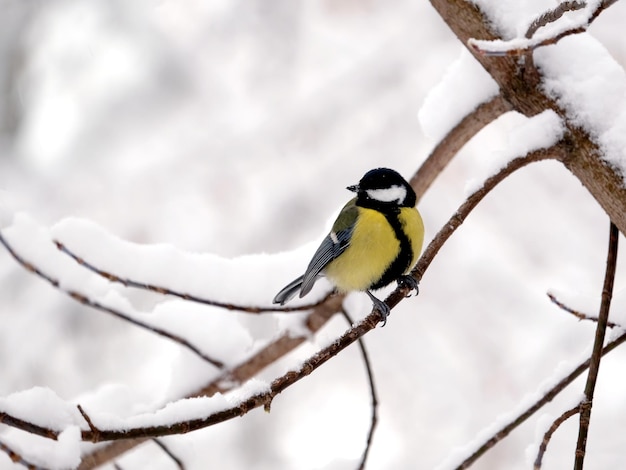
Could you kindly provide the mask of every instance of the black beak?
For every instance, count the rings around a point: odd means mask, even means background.
[[[357,183],[356,185],[352,185],[347,187],[346,189],[348,189],[350,191],[355,192],[355,193],[359,191],[359,186]]]

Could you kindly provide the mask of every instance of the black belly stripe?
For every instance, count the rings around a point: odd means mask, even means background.
[[[410,265],[413,258],[413,251],[411,243],[402,226],[399,216],[400,213],[398,209],[397,211],[383,213],[393,230],[396,237],[400,244],[399,252],[397,256],[383,274],[380,279],[371,286],[371,289],[375,290],[383,287],[396,280],[403,275]]]

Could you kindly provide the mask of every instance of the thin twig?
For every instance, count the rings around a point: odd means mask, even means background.
[[[64,293],[76,301],[82,304],[102,312],[107,313],[124,320],[132,324],[173,341],[192,352],[207,362],[220,369],[225,366],[222,362],[209,356],[184,338],[168,331],[148,324],[137,319],[121,311],[105,305],[92,299],[85,295],[73,290],[65,288],[61,286],[59,280],[45,273],[33,264],[17,253],[0,232],[0,242],[17,262],[28,271],[36,275],[49,283],[58,290]]]
[[[54,440],[57,440],[62,431],[49,428],[14,416],[4,411],[0,411],[0,423],[9,426],[19,429],[32,434]]]
[[[544,13],[534,20],[530,25],[526,32],[525,36],[528,40],[533,37],[537,30],[546,25],[555,22],[563,16],[566,12],[578,10],[586,6],[586,2],[570,1],[564,1],[555,8]],[[526,80],[535,85],[539,84],[540,78],[534,62],[533,52],[535,48],[530,48],[520,52],[523,57],[523,72]],[[560,39],[554,39],[555,44]],[[584,32],[581,30],[579,33]]]
[[[325,302],[332,293],[328,293],[325,297],[314,303],[293,307],[264,307],[240,305],[212,300],[173,290],[166,287],[160,286],[122,277],[115,274],[99,268],[76,254],[61,242],[54,240],[55,245],[60,251],[73,259],[80,265],[112,282],[121,284],[125,286],[150,291],[155,293],[177,297],[189,301],[206,305],[218,307],[229,310],[234,310],[246,313],[256,314],[261,313],[292,312],[309,310]]]
[[[378,408],[378,400],[373,371],[369,357],[363,338],[359,338],[358,343],[366,370],[370,392],[371,402],[371,415],[370,426],[366,442],[366,446],[362,454],[361,460],[357,469],[362,470],[365,468],[370,449],[373,441],[374,434],[378,420],[378,416],[377,412]],[[345,309],[342,309],[341,313],[347,319],[349,326],[354,323],[351,317]]]
[[[525,37],[529,39],[533,37],[537,30],[551,23],[555,22],[568,12],[579,10],[586,7],[586,2],[582,1],[564,1],[553,9],[543,13],[530,24],[526,32]]]
[[[550,427],[546,432],[539,447],[537,455],[534,464],[534,470],[539,470],[541,469],[543,457],[552,436],[559,426],[572,416],[578,413],[580,409],[579,403],[577,405],[570,409],[564,412],[556,419],[554,421]]]
[[[4,452],[10,458],[13,463],[18,464],[24,467],[29,470],[49,470],[45,468],[34,464],[25,459],[23,456],[18,453],[5,443],[0,440],[0,451]]]
[[[185,470],[185,467],[182,461],[175,455],[173,453],[165,444],[161,439],[153,439],[153,442],[163,450],[174,462],[179,470]]]
[[[604,0],[602,1],[601,1],[599,6],[594,11],[590,17],[589,23],[591,24],[602,12],[612,5],[618,1],[619,0]]]
[[[513,41],[502,41],[497,44],[501,47],[490,49],[490,45],[494,41],[486,41],[469,39],[468,45],[471,49],[480,54],[486,56],[515,56],[524,55],[528,59],[533,57],[529,54],[538,48],[556,44],[565,37],[572,35],[584,33],[600,14],[618,0],[607,0],[598,3],[597,7],[588,15],[584,22],[542,40],[534,40],[533,37],[539,28],[555,22],[568,12],[580,10],[587,6],[587,2],[575,1],[566,1],[561,3],[555,8],[544,13],[532,22],[525,34],[526,41],[524,46],[512,46]]]
[[[96,440],[99,440],[98,435],[99,431],[92,421],[89,415],[88,415],[80,404],[77,404],[77,408],[79,411],[81,415],[88,425],[89,428],[92,433],[95,437]]]
[[[610,227],[608,252],[607,256],[605,277],[602,291],[601,302],[590,365],[584,392],[585,397],[580,407],[579,431],[575,455],[574,470],[582,470],[584,461],[594,393],[601,361],[602,353],[613,290],[616,268],[619,232],[615,224],[611,222]]]
[[[564,388],[570,384],[586,370],[589,368],[591,359],[589,358],[570,371],[570,372],[537,400],[493,433],[491,437],[482,444],[463,460],[463,462],[454,469],[461,470],[467,469],[489,450],[505,438],[515,429],[523,423],[536,412],[556,397]],[[620,345],[626,342],[626,332],[622,334],[606,345],[602,351],[602,355],[606,355]]]
[[[566,305],[555,297],[554,294],[548,292],[547,295],[553,303],[566,312],[581,320],[597,322],[599,318],[591,316],[579,311],[572,308]],[[611,321],[607,321],[607,327],[612,328],[623,328],[622,326],[616,323]]]

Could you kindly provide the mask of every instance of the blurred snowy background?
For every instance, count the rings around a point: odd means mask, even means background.
[[[115,0],[0,0],[0,223],[8,225],[15,211],[25,211],[46,227],[69,215],[89,219],[121,238],[138,243],[166,243],[184,250],[229,256],[291,250],[319,238],[350,193],[344,190],[370,168],[389,165],[410,178],[436,142],[424,135],[417,114],[427,94],[461,53],[462,47],[427,2],[412,0],[227,1]],[[581,309],[599,305],[608,234],[608,218],[582,187],[560,164],[547,162],[524,169],[491,194],[446,245],[423,279],[420,296],[403,302],[386,325],[366,337],[379,389],[380,415],[368,469],[431,469],[531,392],[565,362],[573,362],[591,346],[594,326],[577,322],[550,304],[544,292],[553,288]],[[0,251],[1,396],[38,386],[50,387],[68,401],[111,384],[127,385],[146,401],[181,378],[178,348],[122,322],[79,305],[25,272],[5,253]],[[357,348],[352,348],[277,398],[269,416],[258,409],[240,420],[165,441],[189,468],[284,469],[352,469],[364,446],[370,415],[367,382]],[[508,146],[508,135],[521,121],[520,116],[504,116],[467,146],[420,202],[429,240],[463,200],[467,183],[484,175],[491,159]],[[623,364],[626,351],[616,351],[602,365],[592,420],[587,465],[590,469],[625,468],[626,383]],[[498,446],[474,468],[530,468],[526,451],[535,440],[535,418]],[[622,65],[626,63],[626,43],[623,39],[626,5],[620,1],[600,17],[590,30]],[[562,468],[572,463],[576,429],[574,420],[555,434],[543,468]],[[118,460],[122,469],[175,469],[162,451],[150,444]],[[255,338],[272,337],[276,328],[275,317],[244,318]],[[521,1],[529,18],[557,2]],[[346,326],[337,318],[321,333],[322,342],[341,333]],[[268,272],[276,284],[268,299],[291,278],[283,272]],[[626,305],[619,293],[626,284],[626,275],[618,269],[616,309]],[[357,296],[351,304],[365,313],[370,303]],[[566,402],[558,399],[546,411],[558,415]],[[580,380],[564,395],[575,396],[583,389]],[[0,468],[14,468],[6,455],[0,454]],[[297,354],[302,357],[318,348],[312,343]]]

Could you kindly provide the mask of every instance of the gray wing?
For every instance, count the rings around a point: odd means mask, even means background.
[[[321,271],[333,260],[346,250],[349,244],[354,226],[352,225],[347,228],[336,232],[332,231],[322,242],[316,251],[303,276],[299,296],[303,297],[310,291],[317,280],[321,275]]]

